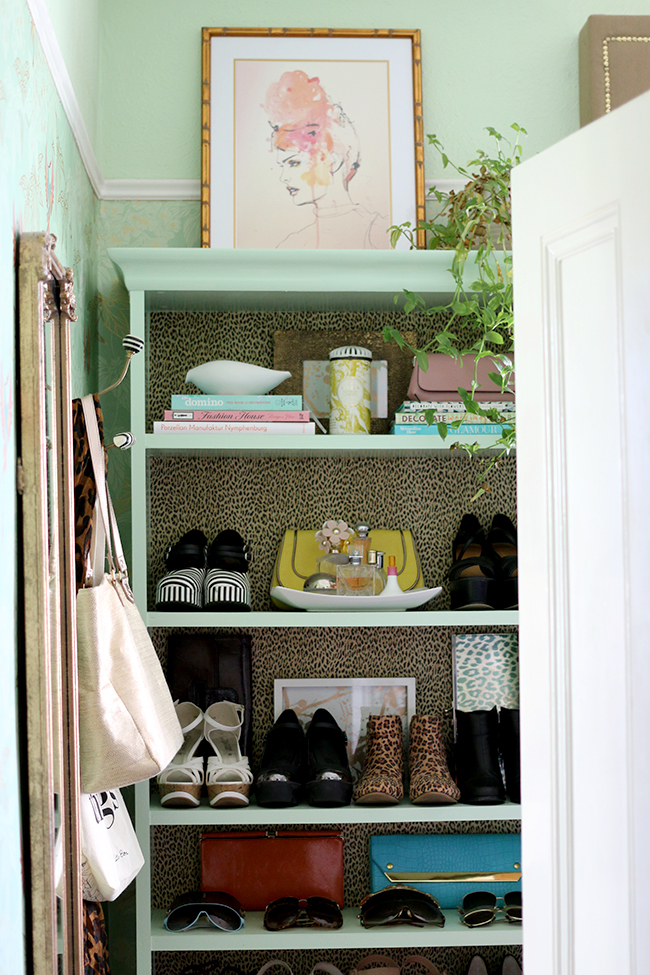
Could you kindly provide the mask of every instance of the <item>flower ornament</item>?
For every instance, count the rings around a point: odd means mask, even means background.
[[[354,532],[344,521],[328,520],[324,524],[321,530],[315,533],[315,537],[319,544],[319,548],[323,550],[328,554],[333,550],[338,550],[341,544],[349,539]]]

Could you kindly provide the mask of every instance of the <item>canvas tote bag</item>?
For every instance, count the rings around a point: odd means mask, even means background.
[[[82,895],[84,900],[98,902],[115,900],[135,878],[144,864],[144,858],[127,809],[119,788],[94,794],[80,796],[80,804]],[[57,895],[62,896],[61,882],[63,870],[62,841],[61,830],[58,831],[55,849],[55,872]]]
[[[167,765],[182,745],[183,735],[161,666],[131,592],[116,519],[106,484],[104,458],[92,396],[85,396],[82,402],[97,491],[95,528],[104,536],[109,571],[103,576],[104,550],[93,572],[94,586],[80,589],[77,595],[77,621],[81,790],[88,794],[118,788],[153,777]]]

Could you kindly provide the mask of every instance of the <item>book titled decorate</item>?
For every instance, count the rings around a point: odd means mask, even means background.
[[[270,411],[257,410],[253,411],[241,410],[197,410],[193,411],[169,410],[164,413],[164,421],[215,422],[274,422],[299,423],[310,422],[309,410],[283,411]]]
[[[303,410],[302,395],[285,395],[273,394],[255,395],[206,394],[202,395],[171,395],[171,410],[247,410],[266,411]]]
[[[472,425],[476,424],[481,425],[494,425],[494,422],[488,418],[477,414],[466,414],[450,412],[433,412],[432,423],[434,425],[441,422],[450,424],[462,419],[462,425]],[[424,412],[405,411],[396,413],[394,419],[395,425],[422,425],[427,426],[427,414]],[[508,414],[506,419],[509,423],[511,417],[514,421],[514,414]]]
[[[315,434],[315,422],[229,422],[155,421],[153,425],[154,434],[166,433],[171,434],[207,434],[253,433],[260,434]]]

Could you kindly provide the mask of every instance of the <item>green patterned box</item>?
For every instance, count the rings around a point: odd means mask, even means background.
[[[454,706],[456,710],[465,711],[489,710],[496,706],[500,708],[519,709],[518,639],[516,634],[483,633],[479,634],[457,634],[452,638]]]

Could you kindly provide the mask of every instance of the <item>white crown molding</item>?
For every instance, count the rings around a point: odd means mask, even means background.
[[[200,180],[184,179],[105,179],[103,183],[102,200],[148,200],[171,201],[200,200]]]
[[[98,198],[102,198],[104,182],[72,84],[45,0],[26,0],[27,4],[58,94],[79,150],[85,169],[94,191]]]

